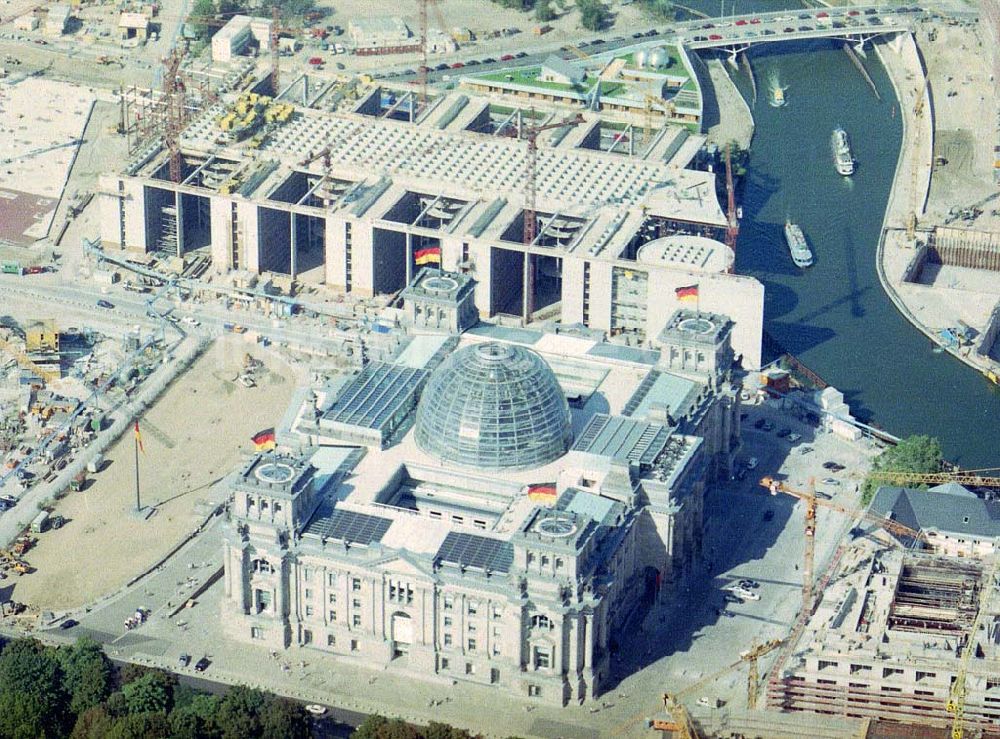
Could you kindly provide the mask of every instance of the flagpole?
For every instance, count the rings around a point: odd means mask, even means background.
[[[135,470],[135,481],[136,503],[136,511],[141,512],[139,477],[139,444],[138,435],[134,433],[134,448]]]

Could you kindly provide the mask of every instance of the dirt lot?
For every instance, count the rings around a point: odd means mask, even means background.
[[[142,502],[156,512],[147,519],[135,515],[133,434],[127,432],[109,452],[105,466],[83,493],[71,493],[57,503],[56,511],[68,520],[63,529],[38,535],[38,545],[24,557],[38,571],[17,579],[11,598],[51,610],[63,610],[86,604],[114,590],[161,558],[203,519],[209,509],[223,500],[225,493],[218,487],[210,491],[212,483],[230,472],[242,454],[253,451],[249,436],[263,428],[275,425],[287,405],[297,383],[287,366],[267,351],[254,349],[252,353],[265,364],[266,373],[258,373],[258,388],[247,389],[231,381],[237,374],[248,345],[233,338],[216,342],[140,420],[145,453],[139,459]]]

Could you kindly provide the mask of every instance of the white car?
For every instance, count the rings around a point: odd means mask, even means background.
[[[200,322],[192,316],[185,316],[180,320],[184,323],[190,326],[195,327],[200,325]]]
[[[737,587],[732,591],[736,596],[745,599],[743,600],[758,601],[761,599],[759,594],[751,590],[741,587]]]
[[[305,710],[312,715],[316,716],[320,716],[324,715],[327,711],[327,707],[317,704],[309,704],[305,706]]]

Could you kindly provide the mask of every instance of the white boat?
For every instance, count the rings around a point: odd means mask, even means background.
[[[784,230],[785,238],[792,260],[797,267],[806,268],[812,266],[813,262],[813,255],[805,237],[800,227],[796,224],[786,221]]]
[[[855,166],[847,134],[843,129],[838,128],[833,131],[831,143],[835,163],[836,171],[843,176],[851,176],[854,172]]]
[[[777,76],[775,75],[768,78],[768,89],[769,93],[768,100],[770,106],[775,108],[782,107],[786,104],[786,99],[784,93],[787,88],[781,86]]]

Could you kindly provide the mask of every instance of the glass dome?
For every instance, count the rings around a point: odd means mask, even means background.
[[[568,450],[572,437],[569,409],[564,395],[551,369],[538,354],[518,346],[495,343],[485,343],[457,350],[433,373],[424,390],[418,406],[416,421],[416,440],[421,449],[447,463],[481,469],[516,469],[540,466],[560,457]]]

